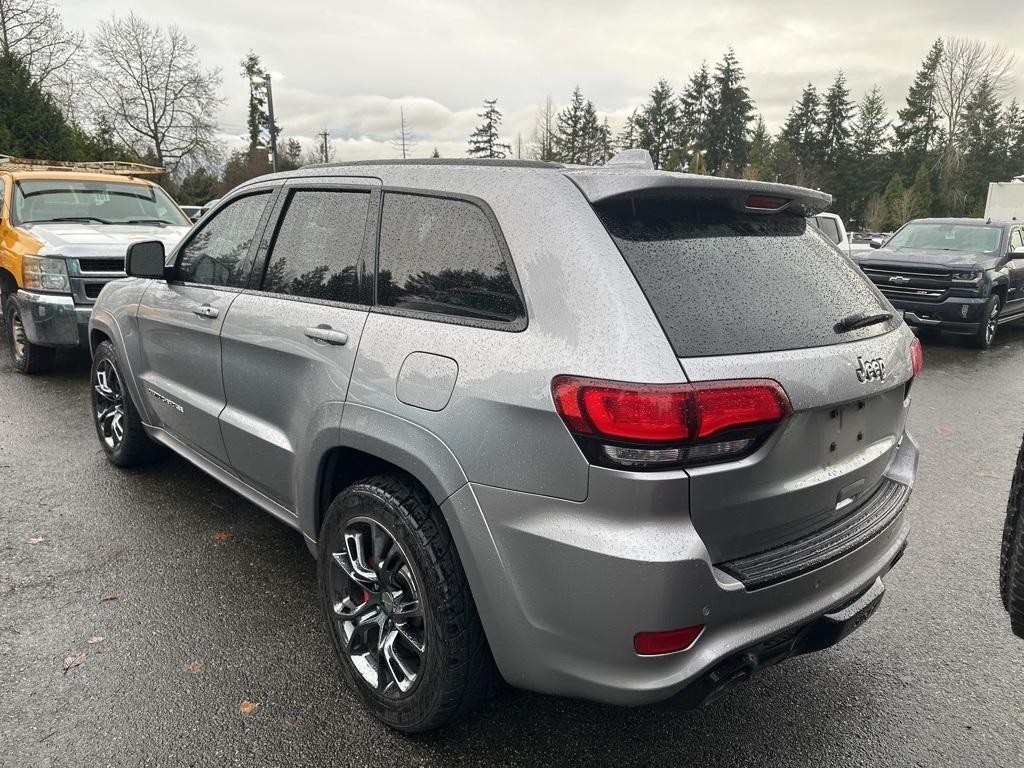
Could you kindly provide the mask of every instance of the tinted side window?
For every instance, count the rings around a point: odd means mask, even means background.
[[[326,190],[292,192],[276,235],[261,290],[283,294],[354,303],[360,301],[359,266],[369,208],[370,193]]]
[[[509,322],[525,318],[525,312],[491,222],[480,208],[470,202],[399,193],[386,193],[384,201],[380,241],[377,298],[380,305],[410,310],[483,320]]]
[[[207,285],[243,287],[248,279],[251,264],[247,257],[249,249],[270,193],[266,192],[242,197],[230,203],[205,222],[201,229],[183,248],[178,257],[177,276],[179,280]]]

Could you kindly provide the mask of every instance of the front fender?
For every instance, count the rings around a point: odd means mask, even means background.
[[[89,344],[90,354],[95,353],[94,332],[100,332],[112,341],[124,370],[126,384],[136,407],[146,424],[155,424],[148,400],[142,396],[137,377],[141,362],[141,340],[136,320],[138,306],[149,282],[129,279],[108,284],[104,289],[100,299],[94,307],[89,320]]]

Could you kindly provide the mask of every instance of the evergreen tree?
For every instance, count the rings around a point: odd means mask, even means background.
[[[936,82],[936,74],[943,55],[943,42],[941,38],[935,41],[917,73],[908,93],[906,106],[898,111],[894,143],[897,150],[914,163],[923,161],[938,144],[937,139],[939,123],[935,100]]]
[[[597,150],[595,158],[595,164],[601,164],[605,163],[609,160],[616,154],[616,149],[615,140],[607,117],[605,117],[598,130],[597,141]]]
[[[929,215],[933,199],[930,174],[925,164],[920,164],[910,190],[910,195],[913,207],[912,218],[921,218]]]
[[[873,225],[867,222],[873,218],[868,209],[873,198],[879,198],[883,190],[882,183],[892,172],[887,154],[889,123],[886,102],[876,84],[870,92],[866,93],[860,103],[851,129],[850,152],[847,160],[849,184],[848,189],[849,199],[847,207],[854,221],[875,230],[884,227],[884,215],[876,212],[884,208],[880,202],[876,203]]]
[[[714,94],[707,120],[707,163],[712,172],[726,176],[736,176],[742,172],[746,164],[749,147],[748,128],[753,116],[753,108],[747,87],[743,84],[744,74],[731,46],[717,66],[713,80]]]
[[[268,138],[271,134],[269,116],[267,110],[267,84],[265,79],[267,74],[262,65],[260,57],[251,50],[248,55],[240,62],[241,76],[248,82],[250,95],[247,122],[249,137],[249,146],[251,150],[261,144],[261,134],[266,130]],[[273,135],[280,136],[280,127],[275,124]]]
[[[910,218],[909,203],[909,197],[902,178],[899,174],[895,174],[891,179],[886,187],[882,198],[886,213],[885,228],[889,230],[894,230],[900,227]]]
[[[204,167],[199,167],[184,177],[178,187],[176,198],[178,202],[184,205],[203,205],[218,195],[218,181],[215,175]]]
[[[1006,109],[1003,120],[1005,128],[1006,153],[1009,169],[1012,176],[1024,174],[1024,111],[1015,98]]]
[[[854,104],[850,98],[850,93],[844,73],[840,71],[826,94],[824,101],[821,137],[822,152],[825,158],[834,165],[843,160],[849,147],[852,133],[852,120],[854,112]]]
[[[715,91],[710,72],[706,62],[702,62],[701,67],[690,79],[679,98],[679,123],[677,140],[680,146],[689,150],[695,147],[707,149],[709,121],[715,106]]]
[[[1007,128],[999,102],[989,82],[984,79],[967,104],[961,126],[962,136],[959,143],[966,148],[965,156],[966,166],[964,176],[966,198],[963,213],[978,215],[983,214],[988,182],[1003,179],[1007,176],[1006,136]]]
[[[626,120],[625,124],[616,141],[616,144],[623,149],[639,148],[639,131],[637,125],[640,118],[638,109],[634,109],[630,116]]]
[[[561,162],[573,164],[585,164],[585,129],[586,115],[588,104],[592,113],[593,105],[585,101],[578,85],[574,90],[569,104],[558,113],[554,139],[554,146],[556,155]]]
[[[744,178],[756,180],[771,180],[768,175],[772,149],[772,140],[763,116],[758,114],[757,122],[752,133],[746,166],[743,173]]]
[[[814,85],[809,82],[799,100],[790,110],[780,135],[789,146],[795,158],[806,174],[804,183],[809,183],[816,178],[818,167],[822,158],[821,146],[822,142],[820,130],[821,122],[821,99]]]
[[[855,160],[862,160],[880,155],[886,151],[888,130],[890,125],[886,103],[877,85],[863,97],[857,110],[857,117],[851,129],[851,144]]]
[[[0,149],[5,154],[35,159],[66,160],[77,160],[76,133],[54,102],[33,79],[29,70],[20,60],[12,56],[0,55]]]
[[[671,87],[663,78],[651,91],[648,102],[642,107],[635,121],[638,134],[638,146],[649,151],[655,168],[661,168],[677,141],[678,106]]]
[[[500,139],[499,130],[502,120],[502,114],[496,105],[498,99],[484,99],[484,112],[477,114],[483,121],[470,136],[468,154],[474,157],[505,159],[511,152],[511,146],[507,143],[503,143]]]

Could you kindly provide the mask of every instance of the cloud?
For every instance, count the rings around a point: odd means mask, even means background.
[[[463,154],[484,98],[497,97],[505,115],[504,134],[510,141],[531,136],[537,108],[548,94],[564,105],[577,83],[617,130],[661,76],[680,89],[705,59],[712,67],[729,45],[736,50],[755,104],[774,130],[809,80],[824,91],[839,69],[846,72],[855,100],[878,82],[894,115],[933,39],[945,35],[971,35],[1019,51],[1024,4],[997,0],[933,0],[927,5],[876,0],[813,6],[794,0],[742,0],[713,4],[691,0],[653,0],[630,3],[607,0],[521,0],[513,4],[491,0],[378,0],[373,3],[324,3],[313,0],[292,0],[288,3],[193,0],[134,0],[132,10],[150,21],[181,27],[197,45],[204,63],[222,68],[225,103],[220,114],[221,129],[229,136],[244,136],[248,86],[238,74],[238,62],[250,49],[259,53],[267,67],[284,75],[273,83],[277,117],[286,134],[311,140],[323,127],[331,130],[340,157],[395,156],[388,142],[397,130],[400,105],[418,142],[417,154]],[[62,1],[66,24],[89,31],[114,12],[124,13],[122,0]],[[1024,101],[1024,84],[1018,80],[1016,95]]]

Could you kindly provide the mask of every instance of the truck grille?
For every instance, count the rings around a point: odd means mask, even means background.
[[[942,301],[946,296],[953,280],[948,272],[939,272],[921,269],[880,267],[863,265],[862,270],[884,295],[891,299],[912,299],[916,301]]]
[[[79,268],[82,273],[113,272],[123,273],[125,266],[125,259],[121,257],[116,257],[112,258],[107,258],[79,259]]]
[[[869,541],[894,522],[910,498],[910,487],[886,478],[876,490],[855,509],[837,521],[802,538],[762,552],[718,564],[720,569],[740,580],[747,589],[757,589],[807,572],[837,559]]]

